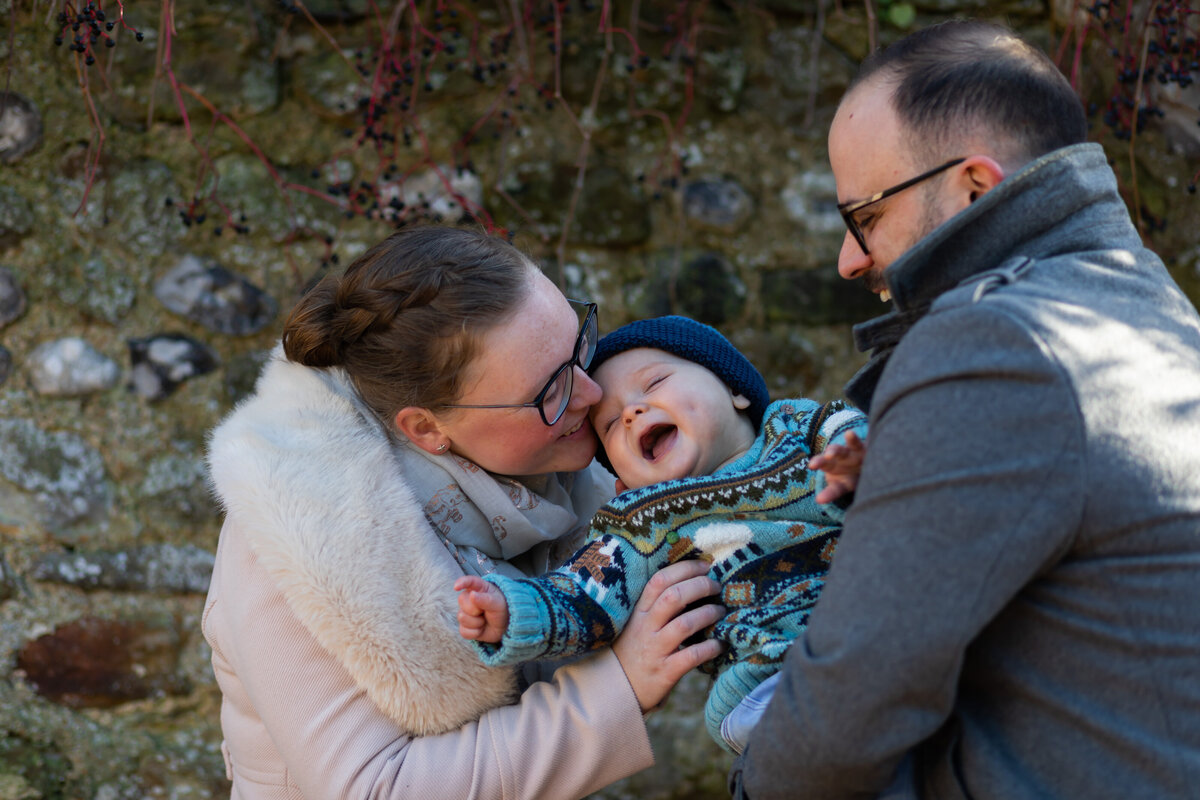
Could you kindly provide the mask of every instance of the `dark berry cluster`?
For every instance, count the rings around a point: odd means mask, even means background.
[[[109,18],[101,4],[92,0],[78,8],[68,0],[56,18],[59,28],[54,38],[55,45],[60,46],[69,41],[69,49],[82,57],[88,67],[95,63],[97,48],[102,45],[110,48],[116,45],[115,33],[118,25],[122,28],[131,31],[139,42],[143,40],[143,33],[124,23],[124,7],[118,2],[118,12],[115,20]]]
[[[1200,73],[1200,45],[1194,32],[1199,9],[1191,7],[1186,0],[1157,0],[1146,19],[1148,41],[1142,50],[1143,33],[1135,21],[1142,19],[1141,12],[1133,13],[1132,3],[1121,4],[1113,0],[1097,0],[1088,9],[1109,49],[1116,72],[1116,81],[1104,109],[1103,121],[1117,139],[1128,140],[1152,118],[1164,114],[1147,87],[1154,81],[1163,86],[1174,84],[1182,89],[1191,85]],[[1196,118],[1200,124],[1200,109]]]
[[[584,146],[571,151],[583,176],[601,97],[607,110],[619,104],[628,105],[628,116],[660,122],[666,138],[657,161],[636,179],[658,199],[676,190],[688,169],[677,143],[692,104],[701,13],[706,4],[684,0],[632,12],[622,4],[584,0],[518,0],[504,5],[508,18],[478,12],[478,0],[400,0],[392,15],[349,55],[349,64],[361,80],[361,90],[341,108],[346,146],[300,185],[275,176],[281,192],[302,193],[332,204],[346,218],[377,219],[401,226],[416,221],[441,221],[441,214],[452,214],[458,222],[474,220],[492,230],[500,230],[483,208],[454,188],[450,169],[479,174],[474,162],[485,142],[503,143],[529,133],[535,115],[555,114],[577,129]],[[244,217],[235,220],[214,192],[186,203],[169,201],[186,227],[201,226],[215,218],[214,234],[248,232]],[[428,123],[432,109],[460,102],[462,97],[491,99],[480,111],[469,115],[451,137],[435,134]],[[679,108],[670,111],[644,104],[643,95],[661,97],[664,91],[641,74],[660,56],[680,81]],[[439,173],[443,186],[425,197],[404,186],[414,174],[428,175],[430,169]],[[533,219],[504,188],[503,173],[490,182],[493,190],[527,220]],[[298,0],[275,0],[284,13],[303,15],[314,27],[321,25]],[[580,54],[599,60],[590,90]],[[327,243],[325,264],[338,262],[331,243]],[[572,198],[562,229],[568,230],[575,205]],[[83,46],[90,47],[88,28],[85,21]],[[500,171],[504,172],[505,153],[499,152]],[[353,172],[345,173],[343,162],[353,162]],[[495,153],[489,153],[488,166],[495,166]],[[617,80],[615,92],[606,83]]]
[[[379,45],[354,51],[352,65],[364,82],[365,90],[346,111],[355,113],[356,124],[342,131],[355,149],[373,148],[381,165],[373,180],[353,184],[334,182],[323,189],[350,217],[359,214],[398,222],[420,216],[428,209],[402,202],[379,188],[404,182],[395,162],[436,162],[422,124],[422,113],[429,104],[442,102],[440,88],[457,74],[497,91],[495,104],[463,130],[450,147],[452,160],[459,168],[474,169],[469,150],[482,140],[499,140],[508,135],[520,138],[529,114],[558,110],[560,101],[549,75],[554,73],[554,60],[536,57],[539,50],[553,56],[578,50],[578,41],[567,30],[596,31],[600,3],[522,2],[522,16],[512,25],[494,30],[483,25],[466,2],[441,1],[423,13],[412,5],[396,36],[382,37]],[[651,61],[627,32],[619,29],[634,51],[626,71],[631,72],[648,67]]]
[[[248,234],[250,230],[245,213],[239,214],[235,220],[233,212],[222,204],[218,203],[222,213],[221,222],[214,226],[213,231],[214,236],[221,236],[226,229],[240,235]],[[200,199],[193,199],[184,206],[180,207],[178,211],[181,221],[185,227],[202,226],[208,221],[208,216],[205,210],[207,203]],[[169,197],[164,200],[166,207],[175,207],[175,201]]]

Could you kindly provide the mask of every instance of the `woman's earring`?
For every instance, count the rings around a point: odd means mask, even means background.
[[[445,452],[448,446],[447,444],[443,443],[438,445],[436,449],[438,453]]]

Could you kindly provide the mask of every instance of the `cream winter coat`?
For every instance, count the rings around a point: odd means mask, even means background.
[[[214,431],[210,452],[211,480],[227,514],[202,623],[223,697],[221,712],[227,762],[235,798],[412,797],[570,798],[580,796],[653,763],[641,712],[612,652],[558,671],[554,683],[537,683],[514,705],[518,691],[512,671],[484,667],[457,633],[453,580],[462,573],[453,556],[433,533],[377,426],[321,372],[289,363],[276,355],[266,368],[255,393]]]

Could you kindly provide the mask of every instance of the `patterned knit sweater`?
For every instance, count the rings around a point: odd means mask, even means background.
[[[669,481],[622,493],[594,515],[587,544],[558,569],[529,580],[487,575],[506,595],[511,620],[500,644],[475,643],[485,664],[498,665],[578,654],[611,644],[623,628],[647,581],[662,567],[685,558],[701,558],[712,563],[709,575],[723,585],[722,601],[729,613],[707,633],[726,644],[726,652],[702,668],[716,677],[704,710],[711,735],[721,745],[720,722],[748,693],[779,668],[790,644],[802,630],[823,583],[845,512],[835,504],[816,504],[814,497],[824,485],[824,474],[807,469],[808,457],[853,431],[866,441],[866,419],[862,413],[843,404],[798,399],[777,401],[767,408],[756,442],[744,456],[709,476]]]

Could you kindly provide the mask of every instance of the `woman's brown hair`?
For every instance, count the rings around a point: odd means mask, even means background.
[[[339,274],[326,276],[301,298],[284,324],[283,344],[288,360],[311,367],[339,367],[345,370],[362,398],[382,420],[392,420],[398,410],[410,406],[436,409],[458,398],[463,371],[475,355],[480,337],[493,327],[511,317],[527,289],[532,262],[511,244],[478,231],[433,226],[398,231],[367,251]]]

